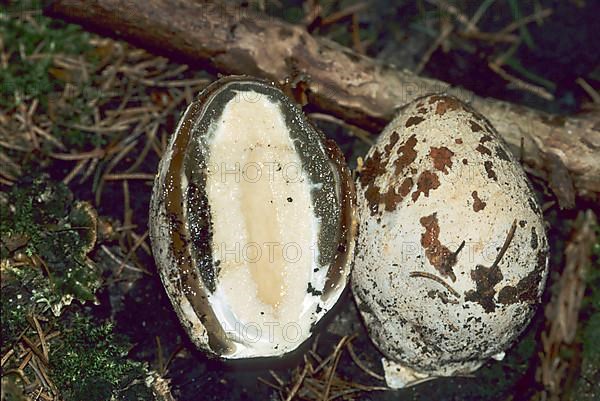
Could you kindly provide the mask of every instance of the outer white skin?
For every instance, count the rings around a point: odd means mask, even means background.
[[[161,278],[167,294],[181,322],[194,344],[201,349],[210,351],[208,333],[206,327],[198,318],[191,303],[182,291],[182,285],[180,281],[178,269],[179,262],[177,257],[171,251],[170,240],[173,230],[164,211],[166,194],[169,190],[166,183],[166,177],[167,171],[173,157],[173,151],[176,138],[184,124],[192,124],[184,119],[195,105],[191,103],[187,108],[168,144],[159,163],[157,175],[154,182],[153,192],[150,203],[149,229],[153,253]]]
[[[368,187],[357,181],[357,192],[360,227],[352,281],[353,293],[372,339],[388,360],[384,364],[388,386],[402,387],[428,376],[447,376],[467,373],[476,369],[490,357],[501,354],[522,331],[530,320],[535,302],[542,292],[547,272],[547,242],[542,216],[529,205],[536,202],[522,170],[488,122],[461,107],[436,114],[438,104],[432,96],[416,100],[405,108],[385,129],[366,157],[367,161],[377,151],[383,154],[395,131],[400,137],[383,162],[388,170],[374,178],[381,194],[391,186],[397,188],[409,176],[414,182],[409,194],[400,201],[392,211],[385,211],[382,203],[376,216],[371,215],[365,193]],[[470,273],[478,265],[491,267],[515,219],[526,223],[524,227],[518,224],[513,238],[499,265],[503,278],[494,287],[495,310],[489,313],[478,303],[465,300],[467,292],[478,289]],[[425,229],[420,218],[434,214],[439,222],[439,242],[454,252],[463,241],[467,241],[453,268],[456,280],[443,276],[430,262],[421,241]],[[498,293],[507,285],[515,285],[538,267],[539,281],[533,291],[535,301],[498,304]],[[413,134],[416,138],[416,159],[398,174],[394,174],[394,163],[398,157],[398,150]],[[418,178],[425,169],[436,173],[440,186],[412,200]],[[446,147],[454,153],[446,173],[436,169],[429,154],[431,147]],[[415,271],[428,273],[439,277],[459,294],[458,299],[441,284],[429,278],[408,276]],[[483,145],[491,150],[492,156],[476,151],[483,134],[492,136]],[[482,211],[474,212],[472,191],[487,205]],[[489,177],[484,165],[487,160],[492,162],[497,181]],[[499,159],[494,151],[497,146],[509,155],[509,160]],[[536,229],[538,245],[536,250],[531,247],[532,226]],[[469,120],[475,120],[486,132],[473,132]],[[416,116],[423,118],[422,122],[406,127],[408,119]],[[452,302],[445,303],[436,292],[432,298],[428,293],[433,290],[441,293]]]

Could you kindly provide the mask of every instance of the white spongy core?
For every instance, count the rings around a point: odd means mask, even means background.
[[[219,273],[215,292],[209,297],[212,307],[225,330],[236,343],[235,357],[263,356],[276,355],[295,348],[308,336],[316,305],[315,298],[306,293],[309,281],[320,282],[313,271],[317,267],[318,253],[315,247],[319,230],[319,222],[315,214],[311,194],[311,183],[302,168],[301,160],[296,151],[278,103],[261,94],[249,91],[240,93],[227,103],[220,118],[209,128],[209,152],[206,191],[211,210],[213,260],[219,261]]]

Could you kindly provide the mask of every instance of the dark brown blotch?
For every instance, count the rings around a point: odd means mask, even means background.
[[[410,192],[413,186],[413,181],[411,177],[407,177],[402,183],[400,187],[400,193],[403,197],[407,196]]]
[[[482,210],[486,207],[486,202],[483,202],[479,197],[477,191],[473,191],[472,193],[473,201],[474,199],[473,206],[473,210],[476,212],[478,212]]]
[[[412,200],[416,201],[419,197],[422,192],[427,198],[429,196],[429,192],[435,190],[440,186],[440,182],[437,175],[428,170],[421,173],[417,181],[417,189],[412,195]]]
[[[382,155],[380,151],[376,150],[373,154],[364,161],[363,168],[361,169],[359,181],[363,187],[370,185],[374,182],[376,178],[386,172],[385,166],[382,160]]]
[[[426,257],[429,261],[443,277],[448,277],[453,281],[457,280],[453,270],[453,268],[457,261],[457,255],[449,250],[446,246],[442,245],[439,239],[440,229],[437,217],[437,213],[433,213],[432,215],[426,216],[420,218],[420,224],[425,228],[425,232],[421,236],[421,244],[425,250]]]
[[[399,139],[399,134],[395,131],[391,134],[389,142],[384,147],[384,151],[389,158],[389,156],[391,151],[398,141]]]
[[[530,244],[533,250],[535,250],[537,249],[539,244],[538,237],[535,227],[532,226],[531,231],[531,239]]]
[[[399,174],[409,165],[416,159],[417,155],[415,148],[417,141],[416,136],[412,135],[398,149],[397,153],[399,157],[398,157],[394,163],[395,167],[395,174]]]
[[[372,184],[368,186],[365,192],[365,198],[367,201],[371,216],[375,216],[379,210],[379,206],[381,197],[379,188],[376,185]]]
[[[482,265],[477,265],[476,268],[471,271],[471,277],[476,284],[476,290],[470,290],[465,293],[465,300],[479,303],[487,314],[495,311],[496,305],[494,301],[494,297],[496,293],[494,286],[504,278],[498,266],[495,264],[490,267],[486,267]]]
[[[390,186],[386,192],[380,197],[383,202],[385,207],[385,211],[392,211],[396,209],[398,203],[402,201],[403,197],[401,194],[397,193],[394,187]]]
[[[506,151],[500,146],[497,146],[495,149],[496,156],[501,159],[505,161],[510,161],[510,158]]]
[[[472,132],[479,132],[483,131],[483,129],[479,124],[472,120],[469,120],[469,122]]]
[[[453,111],[462,108],[462,103],[457,99],[453,97],[441,95],[435,95],[430,97],[429,104],[437,103],[436,105],[436,109],[435,113],[440,116],[444,114],[449,111]]]
[[[491,150],[486,147],[482,144],[480,142],[476,148],[476,150],[482,154],[484,154],[490,156],[492,155]]]
[[[487,173],[487,176],[495,181],[497,181],[497,176],[495,172],[492,167],[493,167],[493,163],[490,161],[485,161],[484,164],[485,169]]]
[[[480,138],[478,146],[476,148],[477,151],[481,153],[486,155],[491,156],[492,154],[491,150],[485,146],[485,143],[491,140],[493,138],[489,135],[485,134]]]
[[[502,304],[512,304],[520,302],[520,303],[535,304],[539,299],[539,286],[542,279],[543,272],[546,266],[546,259],[545,252],[539,250],[537,257],[537,262],[535,270],[531,272],[525,277],[518,282],[516,286],[506,286],[501,289],[498,295],[498,302]]]
[[[412,116],[408,118],[405,124],[406,128],[408,128],[412,126],[415,126],[419,124],[425,120],[423,117],[416,116]]]
[[[433,162],[434,167],[438,170],[443,172],[444,174],[448,174],[449,170],[452,166],[452,161],[451,159],[454,153],[446,147],[441,147],[437,148],[431,146],[429,154]]]
[[[535,200],[531,198],[528,198],[528,203],[531,209],[534,213],[539,214],[541,213],[540,209]],[[530,189],[533,193],[533,191],[530,186]],[[529,186],[529,181],[528,184]]]

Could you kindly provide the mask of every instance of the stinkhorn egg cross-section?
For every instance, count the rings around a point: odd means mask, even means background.
[[[177,314],[193,342],[200,348],[224,358],[244,358],[281,355],[296,348],[309,337],[314,325],[334,305],[347,283],[353,251],[356,226],[354,212],[354,188],[350,173],[337,146],[312,126],[302,112],[280,89],[265,81],[244,77],[228,77],[213,83],[186,110],[161,160],[153,191],[150,214],[150,231],[154,256],[165,288]]]

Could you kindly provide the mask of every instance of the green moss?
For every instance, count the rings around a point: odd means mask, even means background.
[[[0,13],[0,35],[3,39],[4,46],[3,53],[8,56],[7,68],[0,69],[0,107],[12,108],[24,100],[39,98],[44,106],[47,101],[47,94],[58,89],[62,89],[62,83],[50,76],[49,71],[53,56],[57,54],[80,55],[90,50],[89,39],[89,34],[84,32],[80,27],[42,16],[40,2],[34,1],[12,1],[5,5]],[[26,14],[30,21],[22,18]]]
[[[74,202],[72,194],[65,185],[51,181],[47,175],[25,178],[14,187],[8,195],[8,203],[2,207],[2,220],[0,224],[1,252],[3,259],[21,253],[39,258],[42,262],[40,266],[22,266],[11,270],[17,276],[37,275],[36,279],[21,277],[22,281],[35,282],[36,286],[32,288],[34,301],[49,305],[56,315],[73,298],[83,301],[95,300],[94,293],[100,282],[100,272],[86,255],[92,247],[95,240],[96,217],[94,211],[84,203]]]
[[[2,272],[2,301],[0,304],[0,315],[2,324],[0,326],[0,352],[4,355],[7,350],[11,347],[20,334],[27,326],[27,322],[26,317],[30,310],[29,300],[23,292],[19,281],[13,279],[8,272]]]
[[[62,331],[62,343],[59,347],[55,347],[50,356],[53,380],[60,390],[65,401],[77,401],[81,400],[98,401],[110,400],[113,396],[119,400],[153,399],[151,391],[142,382],[147,373],[146,369],[142,363],[127,359],[127,355],[130,345],[125,338],[116,334],[112,323],[108,322],[97,324],[90,317],[75,315]]]
[[[29,401],[29,398],[23,394],[23,385],[21,377],[14,373],[9,375],[3,376],[1,380],[2,396],[2,401]]]

